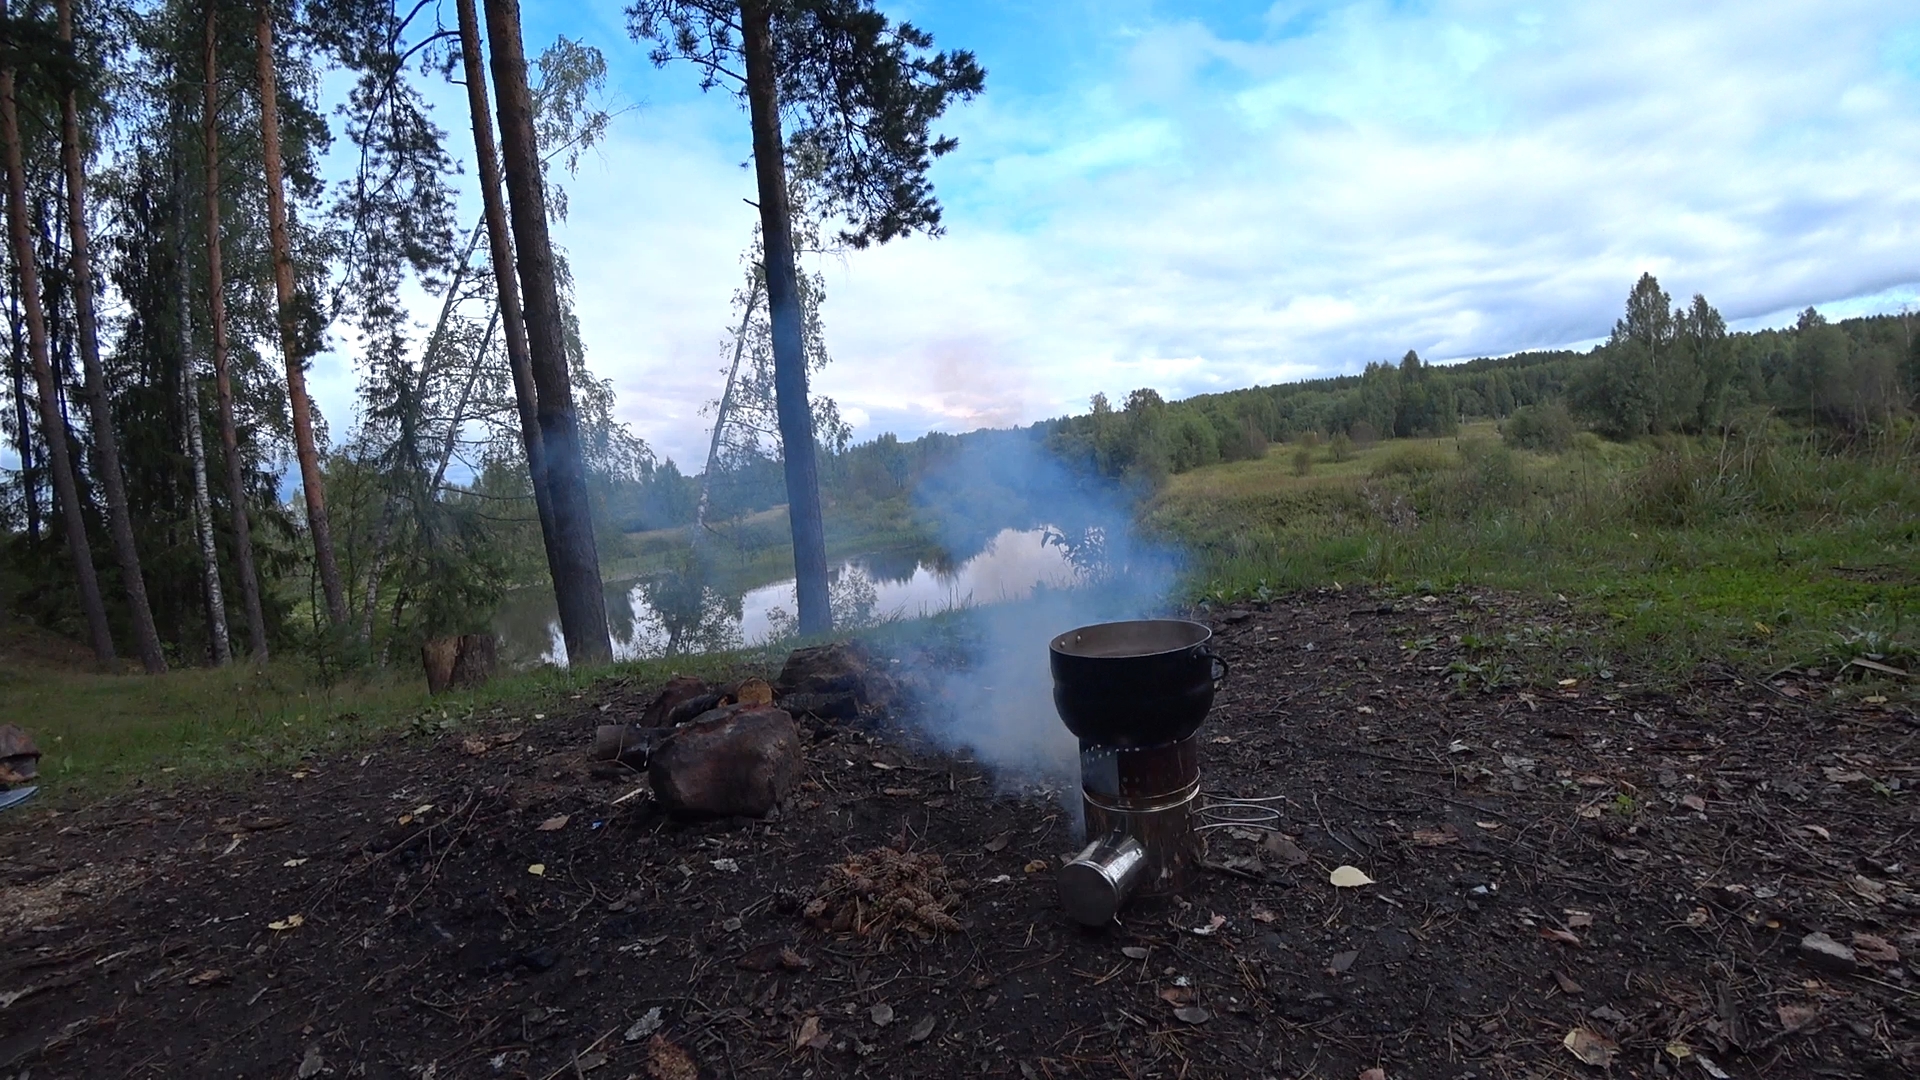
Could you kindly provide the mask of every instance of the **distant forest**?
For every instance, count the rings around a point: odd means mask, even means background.
[[[912,495],[970,448],[1036,447],[1082,478],[1118,482],[1149,491],[1169,475],[1210,464],[1261,457],[1271,444],[1451,435],[1467,421],[1499,420],[1509,441],[1542,449],[1561,449],[1582,425],[1609,438],[1711,433],[1766,417],[1852,436],[1909,421],[1920,402],[1920,316],[1884,315],[1831,322],[1809,307],[1790,328],[1730,333],[1718,312],[1701,295],[1678,307],[1649,274],[1636,283],[1609,341],[1586,352],[1550,349],[1435,366],[1409,351],[1397,362],[1372,362],[1359,374],[1242,389],[1166,402],[1153,388],[1136,389],[1118,404],[1097,393],[1087,413],[1045,420],[1021,429],[926,435],[908,442],[889,434],[821,456],[823,492],[830,503],[862,504]],[[602,491],[607,527],[631,532],[690,523],[698,484],[668,463],[643,481]],[[769,457],[743,461],[715,481],[715,517],[737,516],[777,506],[783,498],[779,463]],[[997,482],[1019,488],[1017,469],[995,470]]]

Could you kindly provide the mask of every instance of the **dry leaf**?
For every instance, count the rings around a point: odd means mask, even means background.
[[[268,923],[268,929],[278,932],[294,929],[304,925],[304,916],[300,914],[294,914],[280,920]]]
[[[1330,884],[1338,888],[1354,888],[1370,885],[1376,882],[1358,868],[1350,865],[1342,865],[1335,868],[1329,875]]]
[[[1818,837],[1823,840],[1831,840],[1830,832],[1825,827],[1809,824],[1801,827],[1806,831]]]
[[[1575,981],[1561,972],[1556,970],[1552,973],[1562,993],[1569,995],[1578,995],[1583,993],[1583,988]]]
[[[869,1011],[870,1020],[876,1027],[884,1027],[891,1023],[894,1018],[894,1011],[889,1003],[882,1002],[874,1004]]]
[[[1144,960],[1148,955],[1148,949],[1137,946],[1126,946],[1121,949],[1123,955],[1131,959],[1140,960]]]
[[[1207,926],[1190,928],[1192,933],[1199,936],[1209,936],[1215,933],[1225,925],[1227,921],[1226,917],[1215,913],[1210,919]]]
[[[1800,1004],[1784,1004],[1777,1007],[1777,1014],[1784,1032],[1789,1034],[1801,1032],[1809,1028],[1818,1018],[1820,1011],[1817,1006]]]
[[[1590,927],[1595,919],[1591,913],[1575,909],[1563,909],[1563,913],[1566,917],[1567,926],[1574,929]]]
[[[1331,974],[1341,974],[1348,970],[1359,955],[1357,949],[1336,954],[1330,959],[1327,970]]]
[[[1457,831],[1449,827],[1444,827],[1440,829],[1414,829],[1411,835],[1412,840],[1417,846],[1430,847],[1435,847],[1458,842],[1460,837]]]
[[[916,1024],[909,1034],[909,1043],[921,1043],[930,1037],[936,1025],[936,1016],[929,1014]]]
[[[1197,991],[1192,986],[1174,986],[1160,990],[1159,995],[1162,999],[1172,1005],[1179,1006],[1191,1004],[1197,999]]]
[[[1364,1071],[1359,1075],[1358,1080],[1387,1080],[1387,1076],[1383,1068],[1375,1067]]]
[[[1571,1029],[1562,1041],[1566,1049],[1585,1064],[1601,1067],[1609,1066],[1618,1051],[1618,1047],[1613,1041],[1584,1027]]]
[[[1680,801],[1683,806],[1689,809],[1699,812],[1704,812],[1706,807],[1705,801],[1700,796],[1690,794],[1683,797]]]
[[[915,797],[921,793],[918,789],[911,788],[889,787],[881,789],[883,794],[890,797]]]
[[[1029,874],[1040,872],[1048,869],[1048,862],[1044,859],[1035,859],[1028,862],[1024,867],[1024,871]]]
[[[659,1035],[655,1035],[649,1043],[647,1069],[650,1080],[698,1080],[698,1070],[691,1058],[683,1049]]]
[[[1196,1025],[1205,1023],[1211,1018],[1211,1014],[1204,1008],[1196,1006],[1189,1006],[1175,1009],[1173,1014],[1183,1022]]]
[[[1476,821],[1475,823],[1478,828],[1489,831],[1498,831],[1502,826],[1499,822],[1487,821]]]
[[[804,1020],[794,1042],[795,1051],[810,1048],[820,1049],[830,1041],[822,1031],[818,1015],[809,1015]]]
[[[463,739],[460,745],[462,752],[470,756],[477,756],[485,754],[491,747],[491,743],[487,740],[476,736],[470,736]]]
[[[542,863],[535,863],[528,866],[528,874],[535,876],[544,876],[546,872],[546,866]]]
[[[1303,866],[1310,861],[1309,855],[1297,845],[1292,837],[1278,833],[1268,835],[1262,843],[1262,849],[1264,853],[1277,859],[1286,866]]]
[[[1558,928],[1542,927],[1539,932],[1542,938],[1560,942],[1577,947],[1581,944],[1581,939],[1570,931]]]
[[[1003,834],[986,842],[983,846],[984,850],[990,853],[996,853],[1003,850],[1008,846],[1009,838],[1007,834]]]
[[[191,977],[188,981],[189,986],[202,986],[212,984],[225,978],[225,972],[220,969],[207,969]]]
[[[662,1007],[654,1006],[624,1032],[623,1039],[628,1042],[634,1042],[658,1032],[663,1025]]]
[[[1901,954],[1897,947],[1878,935],[1856,931],[1852,938],[1853,947],[1858,956],[1876,965],[1897,965],[1901,959]]]
[[[292,858],[284,861],[282,866],[286,868],[295,868],[305,864],[309,860],[303,857],[301,858]]]
[[[570,815],[560,814],[544,819],[537,827],[537,831],[548,832],[558,831],[564,828],[570,820]]]
[[[1255,903],[1251,908],[1249,916],[1253,921],[1265,924],[1270,924],[1276,921],[1278,917],[1275,913]]]

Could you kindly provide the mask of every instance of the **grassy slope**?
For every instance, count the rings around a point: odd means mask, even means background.
[[[1836,663],[1867,652],[1913,659],[1920,626],[1920,474],[1911,448],[1870,461],[1820,456],[1793,442],[1742,447],[1586,444],[1563,455],[1508,453],[1483,429],[1456,438],[1388,441],[1329,465],[1322,450],[1310,476],[1294,475],[1291,451],[1279,447],[1265,459],[1212,467],[1174,477],[1148,514],[1152,526],[1187,543],[1194,553],[1194,587],[1201,596],[1241,597],[1339,581],[1365,581],[1428,591],[1461,582],[1566,596],[1612,625],[1602,650],[1676,676],[1706,661],[1727,660],[1750,672],[1799,663]]]

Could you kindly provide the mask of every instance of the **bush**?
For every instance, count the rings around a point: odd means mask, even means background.
[[[1449,460],[1443,452],[1431,446],[1423,444],[1409,444],[1395,447],[1372,466],[1371,475],[1377,478],[1392,476],[1418,476],[1440,472],[1449,467]]]
[[[1336,463],[1345,462],[1352,457],[1354,448],[1353,442],[1346,433],[1336,433],[1328,443],[1329,460]]]
[[[1297,448],[1293,454],[1292,463],[1294,475],[1303,477],[1309,475],[1313,464],[1313,454],[1310,448],[1304,445]]]
[[[1501,427],[1502,438],[1506,445],[1513,448],[1560,453],[1570,448],[1576,434],[1574,420],[1563,402],[1556,400],[1542,404],[1523,406],[1515,410]]]

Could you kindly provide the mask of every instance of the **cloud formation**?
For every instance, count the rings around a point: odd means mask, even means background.
[[[834,363],[816,384],[839,399],[862,437],[1029,421],[1081,407],[1089,393],[1153,385],[1169,396],[1350,370],[1414,349],[1441,360],[1578,342],[1606,334],[1637,274],[1652,270],[1676,296],[1702,292],[1736,323],[1816,303],[1871,310],[1912,296],[1920,262],[1920,19],[1905,2],[1541,3],[1439,0],[1429,3],[1278,4],[1225,13],[1215,4],[1075,7],[918,2],[909,14],[947,45],[980,48],[989,92],[947,120],[962,148],[936,168],[949,232],[829,261],[826,321]],[[697,469],[706,443],[700,402],[717,395],[729,298],[753,220],[744,118],[724,95],[694,96],[689,70],[648,70],[599,2],[589,21],[632,96],[666,103],[622,120],[609,146],[572,184],[572,217],[558,235],[571,251],[591,364],[619,386],[622,414],[658,448]]]

